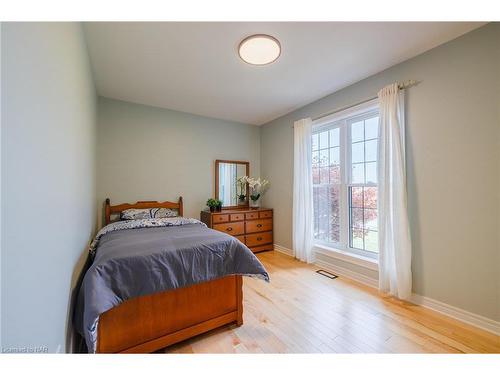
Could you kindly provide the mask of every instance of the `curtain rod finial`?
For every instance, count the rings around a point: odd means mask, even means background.
[[[420,83],[420,81],[415,80],[411,79],[413,80],[409,80],[399,83],[399,88],[402,89],[408,88],[412,86],[414,86]]]

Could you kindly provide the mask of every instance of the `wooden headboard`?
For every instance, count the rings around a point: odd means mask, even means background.
[[[125,203],[117,205],[111,206],[109,197],[105,200],[105,226],[111,222],[111,214],[119,214],[123,211],[127,209],[134,209],[157,208],[164,208],[177,209],[180,217],[183,215],[183,200],[180,196],[178,202],[171,202],[167,201],[163,202],[151,201],[139,201],[133,204]]]

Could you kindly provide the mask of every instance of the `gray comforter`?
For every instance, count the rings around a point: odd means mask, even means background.
[[[190,223],[172,224],[167,219],[154,221],[152,227],[145,227],[139,223],[111,229],[99,234],[94,244],[95,250],[95,259],[85,275],[78,296],[75,311],[75,325],[78,332],[84,336],[89,352],[95,352],[99,315],[128,299],[208,281],[230,275],[240,275],[255,276],[269,281],[268,273],[260,262],[250,250],[238,240],[228,235],[208,228],[200,222],[192,219]]]

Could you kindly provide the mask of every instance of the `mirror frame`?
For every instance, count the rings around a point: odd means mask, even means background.
[[[215,159],[215,199],[219,199],[219,188],[218,184],[219,178],[219,164],[221,163],[236,164],[245,165],[246,167],[246,176],[250,175],[249,169],[249,165],[250,163],[245,161],[225,160],[221,160],[217,159],[216,161]],[[247,195],[246,200],[246,204],[244,205],[228,206],[221,206],[225,209],[246,208],[250,207],[249,206],[249,198]],[[247,192],[249,191],[248,188],[248,183],[247,186]]]

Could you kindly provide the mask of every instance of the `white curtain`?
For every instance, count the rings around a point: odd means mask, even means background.
[[[380,129],[379,160],[378,174],[379,178],[379,195],[378,199],[379,219],[379,287],[381,291],[406,300],[410,299],[412,288],[411,259],[411,245],[407,206],[406,174],[405,169],[404,100],[404,92],[397,83],[384,87],[378,94],[380,105]]]
[[[236,165],[224,163],[219,163],[219,183],[220,189],[219,194],[219,198],[223,203],[224,206],[233,206],[237,204],[236,183]]]
[[[309,118],[294,122],[294,172],[293,195],[293,249],[295,257],[300,260],[309,263],[314,261],[312,252],[313,236],[313,198],[312,165],[312,120]]]

